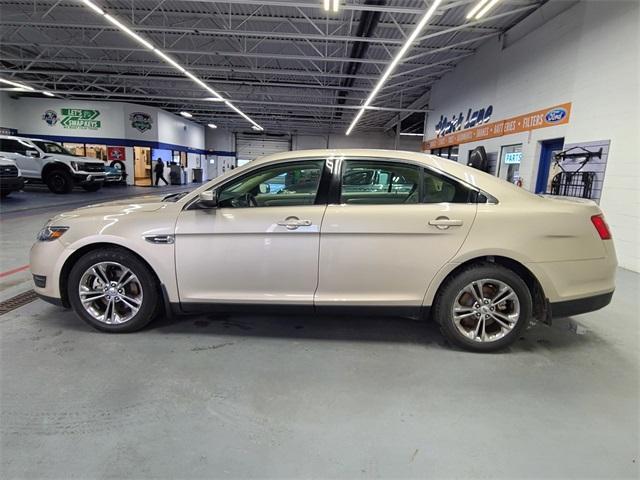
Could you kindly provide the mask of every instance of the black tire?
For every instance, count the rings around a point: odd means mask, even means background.
[[[515,272],[498,264],[485,262],[469,266],[448,279],[442,286],[434,303],[433,318],[440,324],[440,328],[443,334],[452,344],[467,350],[477,352],[491,352],[503,349],[517,340],[532,318],[532,300],[530,291],[523,279]],[[459,331],[455,324],[452,310],[464,288],[471,283],[483,279],[492,279],[506,284],[515,294],[519,303],[520,315],[511,330],[503,336],[492,341],[478,341],[470,338]],[[487,326],[504,331],[501,327],[487,316]],[[479,314],[475,314],[466,320],[466,322],[480,321],[474,317]],[[492,285],[488,282],[486,288],[491,289]]]
[[[102,187],[102,183],[94,183],[92,184],[82,185],[82,188],[86,191],[91,192],[95,192],[101,189]]]
[[[66,194],[70,192],[73,188],[73,178],[69,172],[60,168],[51,171],[46,174],[45,181],[50,191],[57,194]]]
[[[143,262],[130,252],[116,247],[90,251],[79,259],[71,269],[68,279],[68,292],[70,305],[79,317],[96,329],[104,332],[115,333],[125,333],[137,331],[146,326],[157,314],[161,303],[158,291],[158,283],[154,274]],[[101,262],[116,262],[129,269],[137,276],[143,291],[142,303],[138,312],[130,319],[123,323],[117,324],[107,324],[96,319],[86,311],[80,299],[79,290],[80,279],[89,268]]]

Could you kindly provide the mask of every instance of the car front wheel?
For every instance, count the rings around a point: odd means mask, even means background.
[[[117,333],[131,332],[141,329],[151,321],[157,312],[159,303],[156,279],[147,266],[134,255],[124,250],[115,248],[91,251],[80,258],[72,268],[68,281],[69,300],[75,312],[91,326],[101,331]]]
[[[485,263],[471,266],[457,273],[444,284],[436,300],[434,307],[434,318],[440,325],[442,333],[454,344],[467,350],[479,352],[489,352],[499,350],[513,343],[520,335],[532,318],[532,301],[530,292],[526,284],[518,274],[511,270],[498,264]]]

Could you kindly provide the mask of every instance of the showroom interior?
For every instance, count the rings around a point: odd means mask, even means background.
[[[640,464],[640,2],[632,0],[7,0],[0,3],[0,176],[10,175],[0,201],[0,477],[13,478],[639,478]],[[477,355],[451,345],[433,321],[363,312],[322,315],[288,312],[218,312],[184,316],[162,315],[140,333],[105,335],[80,322],[69,310],[44,302],[35,294],[29,251],[43,225],[60,213],[108,202],[130,204],[133,210],[152,196],[184,195],[273,153],[315,150],[339,157],[344,149],[378,149],[429,154],[470,166],[468,181],[480,170],[533,194],[596,204],[605,214],[617,258],[616,289],[609,306],[592,312],[533,324],[507,350]],[[85,174],[55,174],[53,163],[77,170],[77,161],[99,166]],[[245,276],[282,280],[257,267]],[[213,253],[205,248],[193,253],[204,267]],[[374,254],[392,260],[399,253],[392,248]],[[511,235],[509,225],[501,225],[495,239]],[[243,256],[231,249],[215,258]],[[199,276],[216,278],[215,268]],[[518,212],[525,223],[530,212]]]

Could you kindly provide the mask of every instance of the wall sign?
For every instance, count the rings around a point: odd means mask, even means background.
[[[422,151],[427,150],[472,142],[529,131],[536,129],[565,124],[569,122],[572,104],[570,102],[533,112],[499,121],[486,124],[458,132],[451,133],[441,137],[438,137],[422,143]]]
[[[493,112],[493,105],[488,105],[490,106],[473,111],[469,108],[465,117],[461,111],[458,115],[454,114],[451,119],[442,115],[436,127],[436,137],[441,137],[460,130],[471,128],[487,123],[490,119]]]
[[[521,163],[522,153],[523,152],[511,152],[509,153],[505,153],[504,158],[504,163],[507,164],[517,164]]]
[[[129,114],[129,119],[131,126],[143,134],[146,131],[151,130],[153,123],[151,115],[145,112],[134,112]]]
[[[55,110],[46,110],[42,116],[42,120],[50,126],[54,126],[59,122],[63,128],[72,129],[83,129],[96,130],[101,128],[101,121],[97,119],[101,113],[98,110],[88,109],[63,108],[60,111],[61,113],[60,117]]]

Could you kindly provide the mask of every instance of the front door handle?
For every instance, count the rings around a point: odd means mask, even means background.
[[[282,221],[277,223],[278,226],[282,226],[290,230],[294,230],[300,227],[307,226],[312,226],[312,220],[301,220],[296,217],[289,217]]]
[[[428,224],[435,227],[439,229],[447,229],[453,226],[463,226],[463,220],[454,219],[450,219],[447,217],[443,216],[429,221]]]

